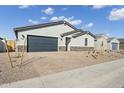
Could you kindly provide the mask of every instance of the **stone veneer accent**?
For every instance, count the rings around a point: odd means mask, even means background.
[[[94,47],[79,47],[75,46],[77,47],[70,47],[70,51],[85,51],[94,50]],[[59,51],[66,51],[66,47],[64,46],[59,46]],[[18,48],[18,52],[22,52],[23,47],[24,46],[20,45],[16,48]],[[27,52],[27,46],[25,46],[25,52]]]
[[[70,51],[85,51],[94,50],[94,47],[80,47],[74,46],[76,47],[70,47]]]
[[[22,52],[23,51],[23,45],[20,45],[16,48],[18,48],[18,52]],[[25,48],[25,52],[27,52],[27,46],[24,47]]]
[[[64,46],[59,46],[59,51],[66,51],[66,47]]]

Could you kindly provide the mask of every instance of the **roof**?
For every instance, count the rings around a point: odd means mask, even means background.
[[[109,42],[114,39],[116,39],[114,37],[110,37],[106,40]]]
[[[115,39],[119,41],[120,43],[119,39],[118,39],[114,37],[111,37],[106,40],[109,42],[111,42],[111,40]]]
[[[103,37],[107,39],[109,37],[104,34],[97,34],[95,35],[96,39],[101,38]]]
[[[73,30],[73,31],[66,32],[61,34],[62,37],[70,35],[78,32],[77,30]]]
[[[41,24],[33,25],[21,27],[14,28],[15,33],[16,37],[18,37],[17,34],[18,32],[22,31],[26,31],[27,30],[41,28],[51,26],[63,24],[65,24],[69,26],[75,30],[76,30],[78,29],[66,21],[56,21],[58,22],[53,22]]]
[[[119,38],[118,41],[119,39],[120,43],[124,43],[124,38]]]
[[[95,38],[95,34],[94,36],[91,32],[87,31],[84,31],[80,29],[78,29],[69,23],[70,22],[64,21],[59,21],[55,22],[47,23],[41,24],[33,25],[21,27],[14,28],[14,29],[16,36],[17,37],[18,37],[17,34],[18,32],[23,31],[27,31],[27,30],[41,28],[51,26],[63,24],[65,24],[72,28],[73,29],[75,30],[69,32],[63,33],[61,34],[62,38],[63,36],[67,36],[75,33],[78,33],[74,35],[71,37],[75,38],[84,34],[89,34]]]
[[[95,38],[96,38],[95,35],[88,31],[78,30],[81,31],[77,33],[72,36],[74,38],[78,37],[85,34],[88,34]]]
[[[74,38],[81,36],[85,34],[84,32],[81,32],[77,33],[71,36]]]
[[[96,38],[101,38],[102,36],[95,35]]]
[[[75,38],[85,34],[89,34],[95,38],[95,34],[94,36],[91,32],[87,31],[83,31],[82,29],[80,29],[76,30],[67,32],[61,34],[62,37],[67,36],[73,34],[72,37],[73,38]]]

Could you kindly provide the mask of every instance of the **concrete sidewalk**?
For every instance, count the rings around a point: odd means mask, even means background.
[[[59,73],[36,78],[25,80],[12,83],[3,85],[1,86],[0,87],[31,87],[52,88],[52,87],[57,88],[57,87],[61,88],[66,87],[64,88],[79,87],[93,87],[91,88],[97,87],[104,88],[102,87],[108,88],[113,87],[117,88],[124,87],[124,59],[119,59],[121,60],[118,60],[110,62],[94,65],[83,68],[73,70],[62,72]]]

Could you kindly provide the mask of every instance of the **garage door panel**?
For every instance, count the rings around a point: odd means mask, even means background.
[[[58,38],[54,37],[49,37],[35,36],[28,36],[28,51],[31,52],[36,52],[40,51],[38,52],[43,51],[57,51],[58,45]]]
[[[46,40],[39,40],[41,39],[34,41],[35,40],[31,40],[30,43],[31,44],[35,44],[40,43],[38,44],[48,45],[46,44],[51,45],[56,45],[56,41]]]
[[[56,46],[50,46],[48,47],[48,46],[36,46],[36,47],[30,47],[30,49],[34,49],[37,48],[37,49],[56,49]],[[51,48],[50,48],[51,47]]]
[[[56,48],[48,49],[50,48],[45,48],[41,47],[43,48],[36,48],[38,49],[34,48],[29,49],[30,51],[28,52],[38,52],[47,51],[45,52],[50,51],[56,51]]]
[[[47,41],[44,43],[40,43],[36,42],[38,43],[34,42],[30,42],[31,47],[32,46],[38,44],[40,46],[46,46],[44,45],[49,46],[56,46],[56,43],[51,43],[53,42],[49,43],[46,43]]]

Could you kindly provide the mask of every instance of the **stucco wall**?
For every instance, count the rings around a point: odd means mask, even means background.
[[[87,34],[74,38],[72,38],[70,44],[69,42],[69,46],[75,46],[89,47],[94,47],[94,39],[91,35]],[[85,45],[85,38],[88,38],[88,45],[86,46]]]
[[[94,39],[91,35],[87,34],[74,38],[71,38],[71,40],[68,46],[69,46],[69,51],[70,49],[70,47],[94,47]],[[88,42],[87,46],[85,46],[85,38],[88,38]]]
[[[96,42],[95,40],[95,50],[107,50],[107,39],[103,37],[99,38],[98,37]],[[102,47],[102,43],[103,41],[103,45]]]

